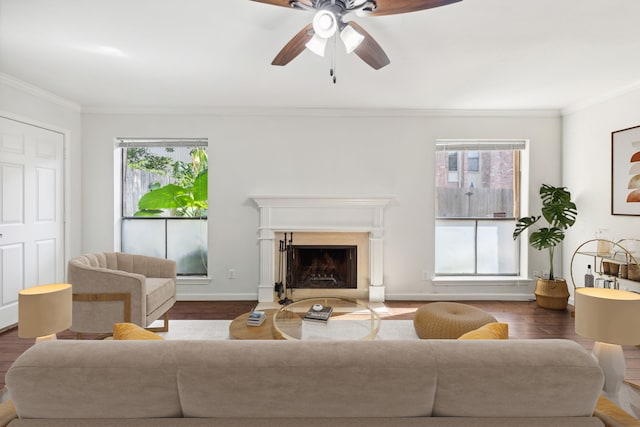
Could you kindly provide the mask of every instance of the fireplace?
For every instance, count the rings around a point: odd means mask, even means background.
[[[357,289],[357,246],[329,245],[293,245],[288,261],[290,268],[291,276],[289,286],[293,288],[330,289]]]
[[[357,288],[333,289],[296,288],[296,298],[314,297],[324,293],[328,295],[352,298],[367,298],[371,301],[382,302],[385,294],[383,263],[384,231],[383,210],[393,198],[388,197],[348,198],[317,196],[252,196],[259,210],[258,236],[260,260],[260,280],[258,284],[258,302],[277,302],[273,284],[282,280],[282,273],[278,244],[284,237],[284,232],[294,232],[293,244],[305,246],[322,245],[357,246],[356,263],[356,276]]]

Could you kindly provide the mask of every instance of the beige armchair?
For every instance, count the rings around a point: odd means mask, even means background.
[[[123,322],[130,322],[146,327],[159,318],[164,317],[164,326],[156,328],[148,328],[155,331],[168,331],[168,312],[176,300],[176,265],[175,261],[141,255],[116,252],[106,252],[78,256],[68,261],[67,281],[72,284],[73,298],[73,316],[71,330],[78,333],[112,333],[114,323]]]

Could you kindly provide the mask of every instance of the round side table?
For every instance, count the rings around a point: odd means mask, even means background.
[[[257,340],[267,340],[282,339],[282,337],[275,329],[273,325],[273,316],[279,309],[266,309],[265,312],[267,317],[263,324],[259,326],[248,326],[247,322],[250,312],[244,313],[233,320],[229,326],[229,334],[232,339]]]

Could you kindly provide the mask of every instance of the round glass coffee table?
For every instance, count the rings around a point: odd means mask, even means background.
[[[325,297],[323,298],[312,298],[299,300],[284,306],[274,314],[273,323],[274,329],[285,339],[294,340],[375,340],[380,327],[380,316],[366,304],[348,299],[333,297]],[[332,311],[327,321],[309,320],[304,319],[308,312],[314,312],[313,307],[318,305],[325,307],[331,307]]]

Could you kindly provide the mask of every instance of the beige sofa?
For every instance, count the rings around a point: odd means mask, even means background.
[[[116,252],[102,252],[104,253],[87,254],[73,258],[68,262],[67,281],[72,284],[73,294],[73,321],[70,330],[80,333],[111,333],[114,323],[129,322],[146,327],[159,318],[164,317],[164,326],[153,330],[168,330],[168,312],[176,300],[176,261],[141,255]]]
[[[37,344],[20,356],[7,372],[6,383],[19,419],[11,421],[9,427],[58,426],[286,426],[311,425],[315,427],[370,426],[602,426],[600,419],[592,416],[603,382],[602,372],[591,355],[575,342],[564,340],[469,340],[343,341],[94,341],[59,340]]]

